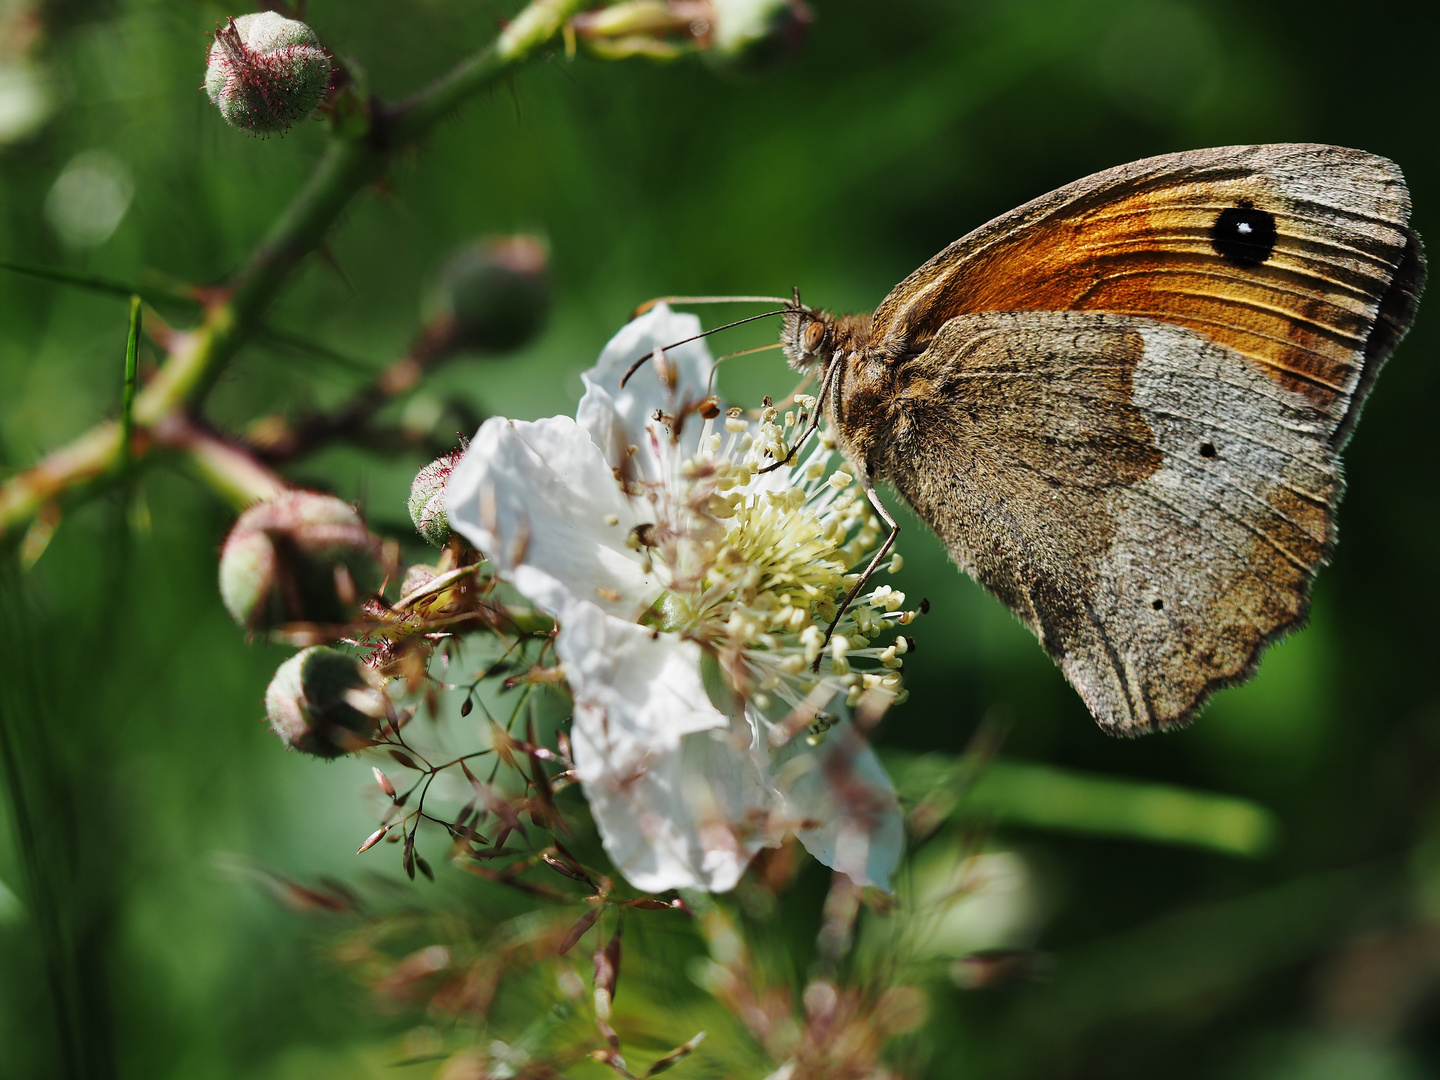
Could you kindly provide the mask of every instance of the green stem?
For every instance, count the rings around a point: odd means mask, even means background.
[[[176,411],[152,429],[156,444],[178,451],[196,475],[237,510],[279,495],[290,487],[284,479],[264,466],[247,451],[194,424],[182,412]]]
[[[567,20],[587,5],[576,0],[535,0],[509,23],[495,43],[461,64],[418,94],[395,107],[392,123],[392,135],[401,142],[410,143],[422,138],[458,106],[494,81],[500,75],[527,59],[556,35]]]
[[[136,391],[138,356],[138,345],[141,328],[142,301],[140,295],[132,295],[130,299],[129,328],[126,347],[120,434],[120,450],[123,470],[128,471],[133,459],[134,404]]]
[[[373,104],[371,130],[365,138],[333,140],[306,185],[222,293],[208,305],[201,326],[181,336],[161,370],[133,399],[133,424],[147,431],[201,399],[227,364],[260,328],[263,314],[297,266],[318,245],[356,195],[382,175],[392,155],[421,141],[462,103],[535,54],[584,4],[584,0],[536,0],[516,16],[495,42],[416,95],[393,108]],[[29,520],[47,501],[76,497],[89,481],[109,481],[121,473],[125,441],[120,424],[107,420],[0,487],[0,536]],[[138,456],[148,452],[153,440],[136,438],[133,449]]]

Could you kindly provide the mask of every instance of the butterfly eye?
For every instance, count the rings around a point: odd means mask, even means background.
[[[825,329],[823,323],[816,321],[808,324],[803,332],[802,339],[805,352],[812,353],[818,350],[824,337]]]

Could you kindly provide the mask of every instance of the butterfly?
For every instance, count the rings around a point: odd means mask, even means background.
[[[1092,175],[1021,206],[954,242],[896,286],[872,314],[837,316],[794,300],[785,303],[782,344],[792,367],[818,377],[820,410],[891,533],[870,568],[887,552],[897,528],[874,489],[886,479],[941,538],[956,563],[1011,609],[1039,638],[1105,730],[1126,736],[1187,724],[1214,690],[1248,679],[1265,647],[1306,618],[1313,579],[1334,545],[1336,508],[1343,486],[1339,457],[1380,368],[1411,324],[1426,273],[1421,241],[1409,225],[1411,200],[1400,169],[1379,156],[1331,145],[1229,146],[1150,158]]]

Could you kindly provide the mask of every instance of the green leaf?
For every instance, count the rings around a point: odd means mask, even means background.
[[[136,389],[138,362],[138,347],[142,321],[142,299],[138,294],[130,297],[129,324],[125,357],[124,380],[122,396],[121,425],[121,456],[122,470],[129,470],[132,459],[132,440],[134,424],[133,408]]]
[[[951,809],[950,817],[985,815],[1007,825],[1121,837],[1153,843],[1199,847],[1237,856],[1256,857],[1270,850],[1280,834],[1279,822],[1269,810],[1244,798],[1110,776],[1095,775],[1011,759],[996,759],[982,772],[966,796]],[[928,798],[937,788],[950,783],[965,759],[939,755],[910,756],[891,753],[885,759],[903,795],[916,799]]]

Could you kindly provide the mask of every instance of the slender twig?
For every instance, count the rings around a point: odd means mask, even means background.
[[[202,301],[197,291],[191,287],[169,282],[153,280],[137,285],[96,274],[5,260],[0,260],[0,269],[49,282],[69,285],[98,294],[126,298],[137,295],[149,303],[172,303],[194,308],[201,306]],[[157,275],[145,275],[153,279]]]
[[[273,414],[252,425],[245,441],[266,462],[276,463],[288,461],[341,438],[352,439],[372,432],[368,425],[378,409],[414,389],[426,374],[454,355],[456,335],[453,320],[447,316],[435,320],[426,326],[404,357],[392,364],[333,411],[308,413],[288,422],[281,414]]]
[[[394,107],[372,104],[370,129],[362,138],[334,138],[294,201],[225,288],[209,291],[201,325],[181,338],[153,379],[136,395],[132,415],[137,429],[146,430],[200,400],[241,347],[260,330],[262,317],[294,270],[320,243],[356,195],[382,176],[392,156],[423,140],[460,105],[533,56],[557,34],[564,21],[584,7],[583,0],[536,0],[518,14],[493,43],[417,94]],[[31,519],[47,501],[80,497],[91,483],[111,481],[120,472],[122,431],[114,420],[103,422],[0,487],[0,536]],[[146,455],[151,443],[137,434],[134,445],[137,459]]]

